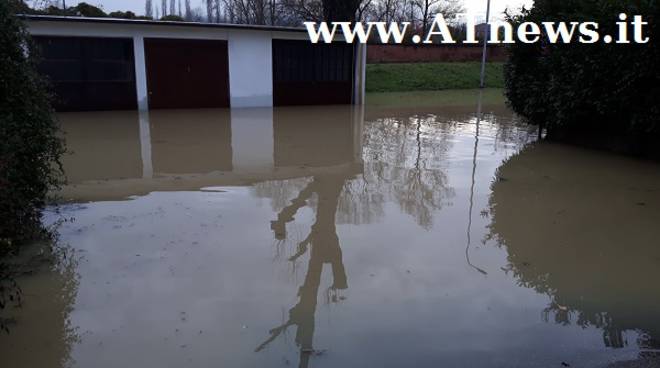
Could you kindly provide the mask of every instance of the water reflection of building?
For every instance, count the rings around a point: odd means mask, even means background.
[[[150,129],[152,166],[154,174],[183,174],[206,173],[214,171],[231,171],[233,167],[232,158],[232,131],[231,118],[229,110],[200,111],[195,115],[186,110],[178,110],[170,111],[156,110],[143,115],[148,116]]]
[[[657,190],[660,183],[660,174],[652,164],[588,151],[546,144],[539,144],[528,147],[499,168],[491,199],[491,235],[508,251],[509,271],[525,286],[549,296],[552,300],[544,312],[545,319],[561,324],[575,324],[583,327],[592,326],[603,330],[604,345],[618,349],[636,341],[626,341],[626,331],[641,331],[638,345],[643,352],[660,348],[660,297],[656,280],[660,279],[660,250],[657,246],[660,230],[655,222],[660,215],[660,203]]]
[[[308,253],[309,259],[305,280],[299,291],[300,301],[291,309],[289,321],[273,331],[272,339],[289,326],[296,326],[296,342],[300,345],[301,366],[305,366],[313,349],[314,319],[323,266],[330,265],[335,280],[330,290],[339,291],[348,287],[335,220],[338,206],[346,183],[362,175],[362,110],[349,106],[328,107],[262,108],[223,110],[189,110],[158,111],[147,113],[61,114],[66,131],[72,131],[69,142],[75,153],[65,165],[74,185],[70,186],[69,193],[87,195],[81,188],[88,187],[94,196],[115,195],[107,188],[122,187],[119,197],[156,190],[182,190],[225,185],[252,185],[255,196],[274,198],[283,196],[281,211],[271,225],[277,239],[285,239],[286,224],[292,221],[298,211],[313,201],[316,213],[315,223],[290,259],[294,262]],[[113,120],[119,120],[117,135],[123,135],[119,146],[97,144],[107,139],[103,136],[113,125]],[[95,164],[117,168],[109,174],[101,172],[79,177],[77,171]],[[120,155],[112,154],[123,147],[131,147]],[[295,200],[289,204],[290,195],[297,192]],[[78,134],[81,127],[86,128],[86,134]],[[96,124],[98,135],[93,134]]]
[[[84,113],[70,113],[60,114],[60,119],[65,129],[67,149],[71,152],[63,157],[63,162],[69,182],[76,184],[91,180],[101,180],[142,177],[142,167],[139,116],[136,112],[122,111],[120,112],[100,112],[92,114]]]
[[[63,197],[73,200],[87,200],[119,198],[161,190],[195,190],[203,187],[225,185],[243,185],[269,180],[280,180],[310,176],[317,171],[361,170],[361,109],[349,106],[316,107],[186,110],[143,112],[68,113],[59,115],[68,137],[66,141],[72,154],[65,157],[64,164],[70,185],[63,189]]]

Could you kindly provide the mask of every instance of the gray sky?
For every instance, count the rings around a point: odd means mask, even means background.
[[[130,10],[138,14],[144,14],[144,0],[87,0],[86,2],[95,5],[101,5],[106,12],[118,10]],[[523,5],[531,5],[534,0],[491,0],[492,11],[494,15],[500,14],[507,7],[514,7],[518,8]],[[478,14],[485,13],[486,4],[487,0],[463,0],[467,11],[470,13]],[[191,0],[193,7],[202,6],[202,0]],[[67,0],[67,6],[76,5],[79,1],[71,0]],[[160,0],[152,0],[154,4],[160,4]]]

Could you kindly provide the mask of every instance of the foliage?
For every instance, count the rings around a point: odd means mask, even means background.
[[[0,59],[0,143],[0,219],[0,256],[6,255],[18,246],[43,234],[39,215],[45,205],[49,191],[60,184],[63,176],[59,159],[64,150],[64,144],[50,104],[51,97],[48,92],[48,85],[36,71],[35,49],[22,22],[13,15],[15,11],[14,4],[4,1],[0,3]]]
[[[290,26],[299,26],[305,21],[366,21],[408,21],[412,23],[412,28],[419,29],[427,28],[435,14],[442,12],[448,19],[463,10],[462,0],[271,0],[202,0],[206,8],[199,14],[202,20],[214,23],[263,24]],[[154,14],[154,8],[157,12],[159,7],[153,8],[153,0],[145,0],[145,14]],[[189,0],[186,0],[184,19],[189,20],[196,18],[191,12]],[[160,9],[166,9],[160,14],[173,14],[172,10],[167,10],[167,0],[163,0]],[[174,0],[170,0],[170,8]],[[180,10],[178,15],[182,16]]]
[[[356,21],[355,16],[362,0],[322,0],[323,10],[323,19],[328,22],[339,21]]]
[[[125,11],[127,12],[121,11],[115,11],[109,13],[108,16],[112,18],[134,19],[138,19],[139,17],[134,13],[130,11]]]
[[[5,317],[3,312],[4,312],[14,306],[21,305],[22,297],[22,290],[14,278],[11,272],[7,270],[6,265],[0,263],[0,333],[4,332],[9,334],[9,326],[13,321],[10,319]]]
[[[600,35],[618,35],[616,25],[619,14],[642,15],[650,24],[646,29],[646,35],[652,39],[649,44],[607,44],[601,41],[594,44],[552,44],[546,43],[528,44],[518,43],[510,47],[510,57],[505,67],[506,92],[509,103],[516,112],[535,124],[546,125],[550,138],[563,138],[579,132],[595,132],[610,135],[636,137],[660,134],[660,54],[657,41],[660,37],[659,14],[660,4],[653,0],[628,1],[620,0],[568,0],[562,1],[536,0],[532,9],[524,10],[520,15],[507,17],[515,25],[525,22],[562,21],[587,21],[600,22]]]
[[[367,65],[366,78],[367,82],[366,87],[367,92],[421,91],[428,90],[465,89],[478,88],[480,79],[480,62],[443,62],[441,63],[412,63],[390,64],[373,64]],[[488,63],[486,70],[487,83],[489,88],[500,88],[504,87],[502,63]]]
[[[9,4],[15,12],[16,13],[27,14],[35,12],[22,0],[9,0]]]
[[[175,15],[167,15],[162,17],[161,16],[160,20],[165,21],[174,21],[183,22],[184,20],[181,16]]]
[[[78,15],[85,17],[105,17],[108,15],[100,8],[89,4],[82,2],[70,9],[74,11]],[[66,10],[69,11],[69,9]]]

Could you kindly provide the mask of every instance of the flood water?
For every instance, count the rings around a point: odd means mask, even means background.
[[[45,223],[61,222],[59,244],[68,256],[59,263],[20,279],[25,302],[14,311],[10,334],[0,334],[0,355],[3,367],[621,367],[660,367],[660,165],[562,145],[535,143],[537,132],[512,115],[496,97],[478,107],[476,94],[459,98],[448,92],[420,95],[373,96],[365,110],[346,106],[257,109],[71,113],[60,115],[72,153],[64,160],[70,184],[62,189],[63,206],[46,211]]]

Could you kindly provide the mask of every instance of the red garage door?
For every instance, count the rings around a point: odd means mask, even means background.
[[[229,79],[227,42],[214,40],[151,39],[145,39],[145,52],[149,101],[150,108],[154,109],[177,108],[206,108],[229,107]]]

